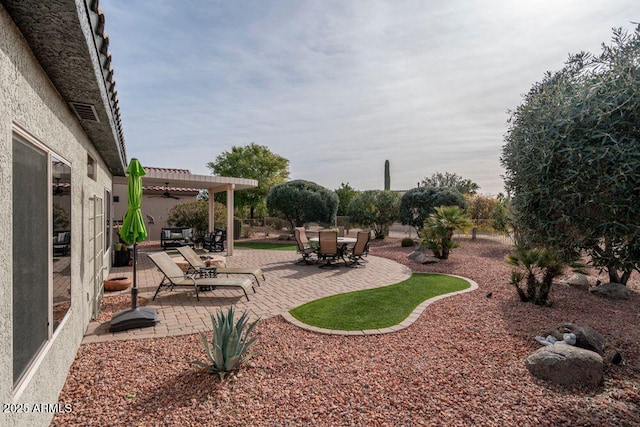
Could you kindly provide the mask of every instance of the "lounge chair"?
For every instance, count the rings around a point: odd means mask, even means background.
[[[363,258],[367,253],[369,243],[370,239],[370,231],[359,231],[357,234],[357,240],[354,246],[345,253],[348,259],[347,264],[350,267],[356,268],[360,265],[363,265]]]
[[[260,268],[246,267],[240,267],[234,268],[210,266],[206,266],[205,262],[189,245],[176,248],[178,251],[190,265],[190,270],[187,271],[205,277],[215,277],[219,274],[235,274],[252,275],[254,278],[257,286],[260,286],[259,275],[264,282],[266,279],[261,269]]]
[[[338,233],[334,231],[319,231],[318,242],[319,242],[318,253],[318,259],[326,259],[326,263],[319,266],[321,268],[328,268],[337,267],[337,264],[332,264],[331,261],[335,261],[342,256],[340,248],[338,248]]]
[[[311,258],[313,254],[317,253],[317,249],[310,246],[304,227],[295,227],[294,232],[294,237],[296,241],[297,245],[297,252],[301,254],[302,258],[295,263],[298,264],[303,263],[310,264],[314,261]]]
[[[199,292],[200,288],[208,288],[212,289],[219,288],[239,288],[243,290],[245,296],[249,301],[247,291],[251,289],[255,293],[250,279],[210,278],[197,278],[193,275],[185,274],[181,269],[171,258],[166,252],[158,252],[147,255],[161,272],[164,276],[155,293],[152,299],[154,301],[161,288],[166,287],[172,289],[177,286],[192,286],[195,291],[197,300],[199,301]]]

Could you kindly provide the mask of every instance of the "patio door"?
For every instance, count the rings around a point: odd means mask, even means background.
[[[103,199],[96,195],[89,199],[89,237],[90,263],[88,271],[92,272],[94,295],[94,299],[92,303],[92,318],[95,319],[98,314],[104,293],[103,283],[104,279],[104,273],[107,268],[104,264],[105,244]]]

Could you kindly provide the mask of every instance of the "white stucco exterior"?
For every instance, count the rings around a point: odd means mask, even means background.
[[[95,196],[103,198],[106,190],[111,190],[112,176],[76,118],[36,59],[29,46],[5,9],[0,4],[0,237],[0,352],[0,403],[4,404],[0,416],[0,426],[48,425],[53,415],[51,406],[44,412],[34,412],[37,404],[70,404],[65,408],[73,410],[73,402],[57,402],[58,395],[65,382],[68,371],[92,314],[91,303],[94,299],[93,271],[87,271],[86,266],[93,265],[88,245],[90,200]],[[14,196],[12,188],[12,138],[15,132],[38,141],[70,164],[72,172],[71,193],[72,200],[71,207],[71,307],[66,317],[42,349],[20,384],[14,388],[12,369],[12,239],[12,201]],[[89,153],[96,161],[95,181],[87,176],[87,157]],[[109,252],[104,254],[104,266],[109,267]],[[49,260],[33,260],[34,268]]]

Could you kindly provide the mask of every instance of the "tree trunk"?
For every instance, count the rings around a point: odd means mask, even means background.
[[[529,301],[534,301],[536,296],[537,286],[538,284],[535,275],[532,273],[528,273],[527,278],[527,291],[526,293],[528,302]]]
[[[608,268],[609,281],[612,283],[621,283],[621,280],[618,275],[618,271],[614,268]]]
[[[554,275],[548,268],[545,272],[541,286],[538,295],[536,299],[535,304],[540,305],[547,305],[549,295],[552,285]]]

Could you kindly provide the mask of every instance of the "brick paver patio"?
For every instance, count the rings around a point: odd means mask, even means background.
[[[250,301],[246,301],[240,290],[218,290],[200,293],[200,301],[196,301],[195,292],[184,287],[172,291],[162,290],[155,301],[150,301],[162,276],[145,254],[152,248],[139,247],[138,252],[138,279],[139,295],[149,300],[147,306],[157,308],[159,322],[153,327],[111,333],[107,331],[108,323],[91,322],[87,329],[83,343],[182,335],[211,330],[210,313],[215,313],[219,308],[235,305],[239,311],[248,311],[253,319],[259,317],[263,319],[282,314],[286,315],[289,310],[302,304],[323,297],[346,292],[383,286],[399,282],[408,278],[412,274],[409,268],[388,259],[370,256],[365,268],[348,268],[343,265],[335,269],[321,269],[316,265],[294,264],[300,256],[292,251],[259,250],[236,248],[233,257],[227,257],[227,267],[260,266],[267,279],[255,288],[256,292],[249,295]],[[110,277],[121,276],[132,277],[132,267],[111,268]]]

